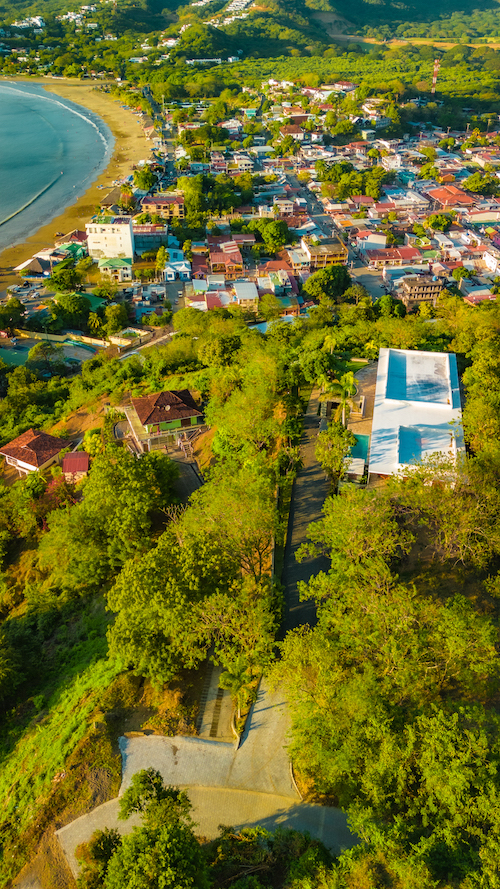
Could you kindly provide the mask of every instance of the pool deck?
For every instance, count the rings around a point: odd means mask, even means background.
[[[362,368],[356,372],[355,377],[358,383],[358,398],[365,397],[365,409],[363,417],[355,416],[349,416],[348,427],[355,435],[371,435],[375,397],[375,392],[378,364],[375,362]]]

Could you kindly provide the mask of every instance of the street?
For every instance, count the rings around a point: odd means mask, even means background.
[[[354,283],[359,283],[367,289],[374,301],[386,292],[381,271],[374,269],[369,269],[355,254],[351,246],[349,246],[349,260],[348,269]],[[310,217],[324,235],[329,237],[338,234],[329,215],[325,211],[320,201],[307,189],[303,189],[307,202]],[[290,176],[290,180],[295,179],[295,188],[300,186],[295,176]]]

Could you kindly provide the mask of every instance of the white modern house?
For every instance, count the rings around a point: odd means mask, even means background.
[[[373,476],[388,477],[403,471],[412,465],[435,454],[456,458],[458,452],[464,451],[461,404],[456,354],[381,348],[379,356],[368,469],[369,479]]]
[[[87,246],[89,255],[94,259],[107,258],[134,258],[134,242],[133,221],[131,217],[125,216],[96,216],[85,226],[87,234]]]

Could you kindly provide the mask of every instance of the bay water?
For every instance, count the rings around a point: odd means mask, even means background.
[[[91,111],[47,91],[37,84],[0,81],[0,250],[20,243],[76,201],[107,166],[113,150],[114,138],[104,121]]]

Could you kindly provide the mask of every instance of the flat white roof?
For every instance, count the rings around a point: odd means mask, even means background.
[[[258,299],[258,292],[255,283],[246,281],[240,282],[235,281],[233,284],[233,288],[235,292],[237,299],[249,300],[250,299]]]
[[[463,436],[459,384],[456,358],[455,354],[391,349],[382,348],[380,352],[377,376],[369,462],[369,474],[390,475],[435,453],[453,456],[463,448]]]

